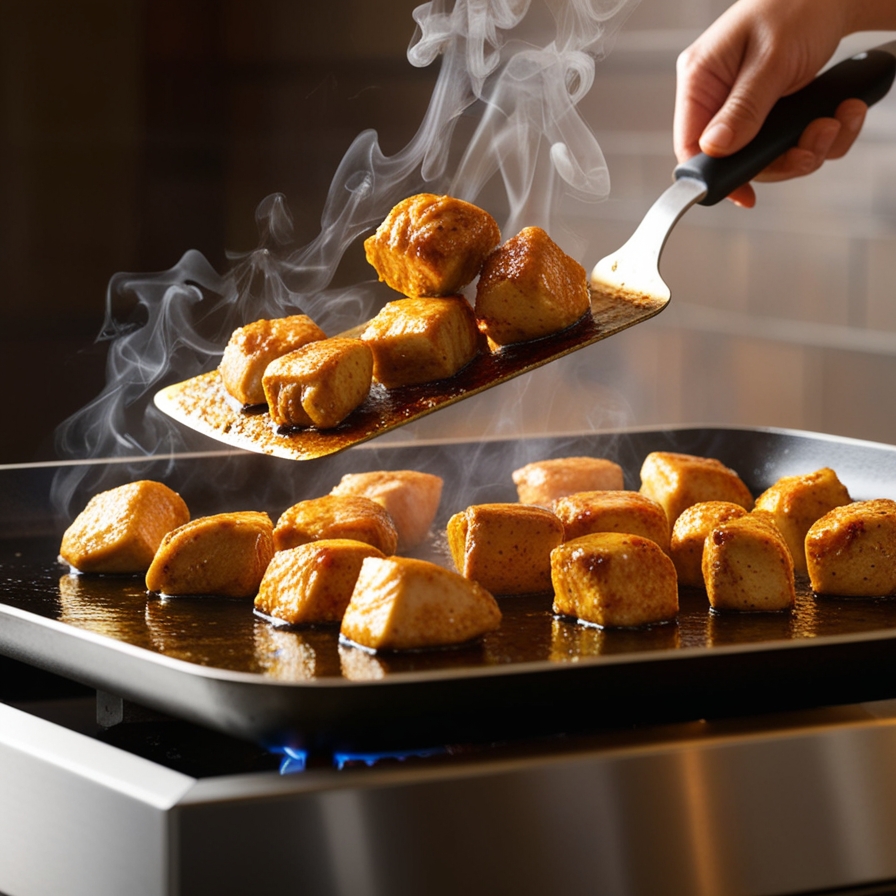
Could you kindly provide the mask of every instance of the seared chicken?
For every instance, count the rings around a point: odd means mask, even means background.
[[[443,483],[442,478],[433,474],[411,470],[384,471],[345,474],[339,483],[331,491],[332,496],[359,495],[375,501],[385,509],[393,521],[398,535],[398,552],[416,548],[426,537],[430,530],[439,506]]]
[[[149,480],[141,480],[96,494],[63,534],[59,557],[80,572],[107,574],[145,573],[166,533],[187,522],[191,515],[181,496],[163,484]]]
[[[677,614],[679,606],[675,568],[668,556],[654,541],[637,535],[615,532],[604,532],[588,535],[565,542],[551,552],[551,573],[555,596],[553,606],[554,612],[605,627],[634,627],[673,620]]]
[[[477,285],[475,311],[479,326],[493,344],[500,346],[540,338],[564,329],[574,323],[590,310],[590,294],[585,269],[558,246],[540,227],[527,227],[496,250],[486,261]]]
[[[811,586],[815,593],[862,597],[882,597],[896,594],[896,502],[887,498],[853,503],[834,508],[813,524],[807,533],[805,547],[808,571]]]
[[[467,202],[448,196],[424,193],[407,198],[395,206],[373,236],[363,243],[367,259],[377,272],[379,279],[407,297],[448,296],[458,293],[478,275],[484,261],[501,239],[497,223],[487,212]]]
[[[468,364],[477,355],[479,334],[472,308],[461,295],[441,298],[407,298],[389,302],[370,322],[361,337],[373,353],[373,374],[375,379],[387,388],[431,382],[452,376]]]
[[[349,604],[342,619],[341,635],[355,643],[374,650],[417,649],[463,643],[500,627],[501,613],[494,598],[480,585],[431,562],[408,558],[365,559]]]
[[[755,500],[755,508],[769,512],[785,539],[791,552],[796,572],[807,574],[805,539],[811,526],[820,518],[835,507],[850,503],[851,499],[847,490],[831,468],[822,468],[812,473],[781,478]]]
[[[749,512],[739,505],[723,501],[708,501],[695,504],[683,511],[679,516],[672,529],[670,544],[670,555],[676,568],[679,584],[687,586],[700,587],[704,585],[702,564],[705,541],[715,526],[746,515]]]
[[[714,610],[757,611],[779,611],[791,609],[795,603],[795,587],[793,561],[785,540],[773,522],[761,512],[716,524],[705,541],[702,563],[703,577],[710,605]]]
[[[254,603],[256,610],[291,624],[328,623],[340,622],[351,597],[363,560],[369,557],[383,558],[384,554],[368,544],[348,539],[324,539],[277,552],[271,561],[260,584]]]
[[[583,456],[541,460],[530,463],[514,471],[512,477],[517,489],[519,502],[549,507],[554,500],[579,492],[602,490],[622,490],[625,484],[621,465],[607,459]]]
[[[659,502],[665,510],[671,527],[680,515],[688,506],[705,501],[725,501],[737,504],[749,511],[753,506],[752,495],[737,473],[715,459],[673,452],[652,452],[645,458],[641,470],[641,493]]]
[[[323,539],[351,539],[371,545],[386,555],[392,555],[397,549],[398,535],[394,522],[382,505],[371,499],[360,495],[328,495],[303,501],[286,509],[280,516],[274,529],[274,543],[277,551],[285,550],[306,543]]]
[[[669,553],[669,524],[664,510],[657,502],[638,492],[618,490],[581,492],[556,500],[551,508],[564,525],[564,542],[598,532],[616,532],[639,535],[652,540],[665,552]]]
[[[335,337],[311,343],[270,363],[263,376],[263,386],[272,421],[281,426],[314,426],[320,429],[329,429],[337,426],[364,401],[369,392],[372,380],[373,356],[365,343],[357,339]]]
[[[261,319],[235,330],[224,351],[219,369],[225,388],[235,399],[245,405],[262,404],[266,401],[262,380],[266,368],[273,360],[311,342],[325,338],[325,333],[306,315],[300,314],[278,319]]]
[[[224,513],[197,518],[165,535],[146,574],[146,586],[149,591],[169,595],[213,595],[229,597],[254,597],[273,554],[272,522],[266,513],[248,511]]]
[[[457,569],[464,577],[478,582],[491,593],[499,595],[549,591],[551,586],[550,553],[563,539],[563,525],[554,513],[542,508],[521,504],[493,503],[471,506],[450,518],[447,528],[448,545]]]

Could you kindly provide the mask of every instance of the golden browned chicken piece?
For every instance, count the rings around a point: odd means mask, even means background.
[[[705,501],[725,501],[743,506],[747,511],[753,508],[753,497],[737,473],[715,459],[679,453],[658,451],[648,454],[641,467],[641,492],[659,502],[665,510],[671,527],[680,515],[688,506]]]
[[[574,323],[590,310],[590,294],[585,268],[561,250],[540,227],[527,227],[506,242],[487,259],[477,285],[475,312],[480,328],[494,345],[501,346],[539,338],[564,329]]]
[[[306,315],[301,314],[277,319],[262,319],[241,327],[234,331],[224,351],[219,369],[225,388],[236,400],[246,405],[261,404],[266,401],[262,381],[263,374],[270,362],[311,342],[325,338],[325,333]]]
[[[555,596],[553,607],[554,612],[605,627],[635,627],[669,621],[676,617],[679,607],[676,574],[671,560],[654,541],[637,535],[611,532],[591,534],[565,542],[551,553],[551,571]]]
[[[479,207],[453,197],[422,193],[397,203],[377,231],[363,243],[367,259],[377,272],[379,279],[407,297],[448,296],[459,292],[477,276],[486,258],[500,241],[500,230],[492,216]]]
[[[670,544],[670,555],[676,569],[679,585],[700,587],[704,585],[702,563],[705,542],[715,525],[747,515],[748,511],[739,505],[723,501],[709,501],[695,504],[683,511],[679,516],[672,529]]]
[[[653,540],[664,552],[669,553],[670,530],[665,511],[656,501],[638,492],[618,490],[581,492],[556,500],[551,508],[564,525],[564,542],[598,532],[615,532],[638,535]]]
[[[480,585],[431,562],[409,558],[392,557],[384,559],[368,559],[364,561],[350,602],[343,617],[341,635],[355,643],[374,650],[393,650],[414,649],[461,644],[500,627],[501,613],[494,598]]]
[[[280,426],[314,426],[320,429],[329,429],[337,426],[366,399],[372,382],[373,356],[367,345],[359,339],[335,337],[314,342],[271,362],[264,373],[263,386],[272,421]]]
[[[817,593],[861,597],[876,597],[896,595],[896,502],[887,498],[852,503],[834,508],[813,524],[808,531],[805,542],[808,573],[812,589]]]
[[[395,470],[346,474],[331,491],[332,496],[359,495],[375,501],[385,509],[393,521],[398,535],[397,551],[403,551],[413,549],[423,542],[430,530],[439,506],[443,484],[442,478],[433,474],[411,470]]]
[[[95,495],[64,533],[60,550],[60,558],[80,572],[106,574],[133,574],[146,572],[164,535],[188,521],[190,514],[186,504],[178,494],[164,484],[149,480],[139,480]]]
[[[335,623],[340,622],[351,597],[363,560],[369,557],[384,558],[383,554],[371,545],[348,539],[324,539],[275,553],[260,584],[254,603],[256,610],[291,624]]]
[[[243,598],[254,597],[273,554],[272,522],[266,513],[247,511],[224,513],[195,519],[167,534],[160,545],[146,576],[146,586],[149,591],[169,595],[212,595]]]
[[[576,456],[543,460],[530,463],[514,471],[512,477],[521,503],[550,507],[554,500],[579,492],[603,490],[622,490],[624,486],[623,470],[620,465],[607,459],[584,456]]]
[[[405,298],[387,303],[369,323],[361,337],[373,353],[373,376],[387,388],[431,382],[452,376],[472,361],[477,354],[480,336],[471,306],[461,295],[437,298]]]
[[[280,516],[274,529],[274,544],[277,552],[322,539],[351,539],[371,545],[386,555],[394,554],[397,548],[398,536],[394,522],[382,505],[371,499],[360,495],[327,495],[299,502],[286,509]]]
[[[771,612],[789,610],[795,605],[795,588],[793,562],[785,540],[775,525],[763,513],[750,514],[715,525],[706,540],[702,560],[703,577],[711,608],[716,610],[755,611]]]
[[[823,468],[808,474],[783,477],[755,499],[755,509],[769,512],[785,539],[793,557],[795,572],[807,574],[805,539],[810,527],[820,518],[835,507],[852,502],[847,489],[831,468]]]
[[[563,539],[563,525],[554,513],[542,508],[523,504],[494,503],[471,506],[450,518],[447,528],[448,545],[457,569],[464,577],[478,582],[492,594],[502,595],[549,591],[551,586],[550,569],[550,553]]]

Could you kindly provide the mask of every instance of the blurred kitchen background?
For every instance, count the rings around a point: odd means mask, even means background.
[[[4,421],[0,429],[0,464],[52,459],[54,427],[95,396],[103,386],[106,344],[94,341],[102,326],[107,282],[116,272],[170,269],[187,249],[198,249],[221,271],[228,254],[256,246],[255,206],[270,193],[284,193],[294,218],[297,245],[314,237],[331,177],[354,136],[368,127],[378,130],[383,151],[392,155],[408,142],[425,112],[437,71],[411,67],[406,58],[416,0],[221,0],[0,0],[0,368]],[[896,92],[872,110],[862,136],[849,156],[808,179],[761,188],[757,209],[695,208],[680,223],[665,249],[663,273],[673,293],[672,305],[656,319],[527,377],[423,421],[401,437],[419,438],[685,423],[791,427],[896,443]],[[569,223],[588,243],[585,267],[625,241],[650,204],[670,182],[675,56],[728,5],[722,0],[642,0],[623,28],[581,108],[606,154],[613,186],[609,201],[581,208]],[[371,275],[357,246],[338,275],[366,279]],[[884,35],[851,37],[840,55],[883,41]]]

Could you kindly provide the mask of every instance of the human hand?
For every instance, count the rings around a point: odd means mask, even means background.
[[[678,161],[685,161],[701,150],[711,156],[727,156],[752,141],[776,100],[808,84],[832,55],[843,35],[853,29],[850,5],[858,0],[741,0],[729,9],[679,57],[674,128],[674,147]],[[862,127],[867,107],[860,100],[846,100],[837,109],[834,118],[817,119],[806,128],[797,144],[763,171],[756,180],[776,181],[812,173],[827,159],[839,158],[848,151]],[[729,195],[735,203],[748,207],[755,205],[755,191],[748,183]]]

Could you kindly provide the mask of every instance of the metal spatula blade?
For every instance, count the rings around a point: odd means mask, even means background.
[[[636,297],[647,296],[667,303],[671,295],[659,272],[660,257],[670,232],[682,215],[693,205],[706,196],[708,187],[700,180],[683,176],[674,182],[659,198],[649,210],[634,233],[620,249],[600,260],[591,273],[591,289],[599,293]]]

